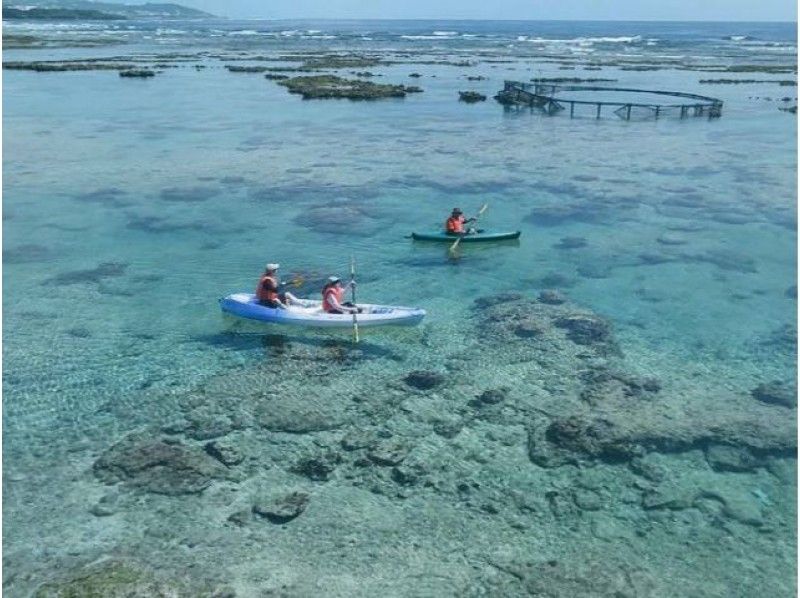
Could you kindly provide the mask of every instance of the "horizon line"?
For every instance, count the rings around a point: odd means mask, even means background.
[[[287,17],[273,18],[261,16],[234,17],[218,15],[212,15],[212,17],[225,19],[240,20],[293,21],[311,20],[316,21],[431,21],[468,22],[600,22],[623,23],[714,23],[725,24],[729,23],[776,24],[792,24],[797,25],[798,20],[732,20],[698,19],[679,20],[673,19],[549,19],[545,18],[531,19],[501,19],[430,17],[391,18],[369,17]]]

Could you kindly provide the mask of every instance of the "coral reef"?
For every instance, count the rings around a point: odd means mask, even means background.
[[[467,103],[475,103],[485,101],[488,97],[475,91],[459,91],[459,101]]]
[[[387,98],[403,98],[406,94],[421,91],[419,88],[401,85],[381,84],[366,81],[346,79],[332,75],[320,75],[318,76],[301,76],[280,81],[279,84],[285,86],[290,93],[299,94],[305,99],[343,98],[353,100],[371,100]]]

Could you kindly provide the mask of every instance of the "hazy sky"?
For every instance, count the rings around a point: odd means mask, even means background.
[[[483,0],[174,0],[180,3],[222,16],[244,18],[253,17],[271,19],[323,18],[340,19],[374,18],[395,19],[518,19],[543,20],[547,19],[584,20],[708,20],[731,21],[796,21],[797,7],[796,0],[497,0],[490,2]]]

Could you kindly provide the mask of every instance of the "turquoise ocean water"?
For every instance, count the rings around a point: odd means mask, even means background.
[[[283,23],[215,21],[51,26],[4,24],[4,32],[46,34],[57,40],[98,35],[120,40],[115,46],[5,50],[4,61],[185,54],[186,60],[148,80],[122,79],[115,71],[39,72],[3,71],[3,446],[4,584],[9,596],[24,596],[40,585],[108,556],[229,587],[239,595],[522,595],[546,578],[553,595],[611,595],[585,568],[611,552],[646,572],[647,582],[630,582],[620,595],[746,596],[763,586],[769,595],[791,595],[795,587],[795,510],[794,447],[763,450],[770,463],[721,472],[704,461],[705,436],[685,451],[655,451],[678,489],[687,471],[703,490],[683,508],[642,509],[640,481],[616,485],[628,465],[602,462],[543,469],[526,459],[526,418],[465,425],[454,439],[425,429],[423,398],[445,413],[486,387],[509,387],[516,396],[534,396],[549,371],[509,369],[506,353],[490,344],[475,323],[474,299],[506,292],[533,298],[544,288],[558,288],[577,305],[609,319],[630,373],[659,379],[662,389],[651,408],[688,428],[706,416],[707,405],[730,405],[725,417],[778,421],[794,430],[796,409],[759,403],[750,394],[762,382],[796,383],[796,117],[777,108],[796,104],[797,88],[762,81],[797,78],[794,24],[498,23]],[[177,497],[106,484],[93,474],[93,464],[113,444],[133,430],[161,430],[201,404],[222,420],[248,407],[251,395],[279,390],[285,400],[338,399],[365,389],[382,408],[355,424],[406,440],[444,472],[462,472],[464,458],[484,484],[475,505],[454,500],[449,490],[412,485],[405,498],[390,497],[388,473],[371,487],[341,464],[326,482],[291,472],[295,453],[338,445],[337,431],[295,435],[242,426],[229,435],[248,456],[247,471],[192,495]],[[424,307],[429,315],[416,330],[366,332],[355,365],[334,364],[317,377],[293,351],[350,350],[349,337],[238,324],[220,315],[216,300],[230,292],[251,291],[265,262],[279,261],[286,279],[347,275],[351,254],[358,264],[359,300]],[[613,77],[620,86],[678,90],[720,97],[725,103],[721,119],[598,120],[504,108],[491,99],[506,78]],[[306,52],[370,52],[401,63],[362,68],[381,75],[372,81],[419,85],[425,92],[377,102],[305,101],[258,74],[229,73],[226,58]],[[456,260],[438,245],[414,244],[405,235],[439,226],[454,205],[474,213],[486,202],[483,227],[523,231],[519,243],[463,247]],[[312,495],[307,512],[283,527],[252,521],[243,530],[225,520],[238,502],[264,490],[300,487]],[[439,397],[419,397],[399,382],[411,370],[439,370],[461,386]],[[552,492],[584,487],[590,477],[602,506],[553,508]],[[553,578],[515,569],[505,587],[500,562],[545,562],[557,557],[567,571]],[[493,494],[539,496],[542,507],[478,509]],[[706,72],[693,67],[742,65],[789,66],[789,74]],[[97,516],[91,508],[111,491],[120,505],[110,516]],[[475,105],[460,104],[456,91],[472,89],[491,97]],[[706,85],[707,78],[756,78],[760,84]],[[656,70],[622,70],[620,60],[669,66]],[[564,237],[583,237],[585,246],[565,250]],[[759,513],[748,520],[731,504]],[[734,499],[718,488],[743,488]],[[741,447],[734,433],[723,445]],[[317,298],[311,284],[298,291]]]

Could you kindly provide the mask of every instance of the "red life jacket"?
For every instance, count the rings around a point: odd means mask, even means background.
[[[277,291],[278,283],[276,277],[265,274],[260,279],[256,291],[256,297],[259,302],[271,302],[276,301],[280,298]],[[271,288],[267,288],[264,284],[268,281],[271,282]]]
[[[451,216],[446,222],[446,231],[449,233],[461,233],[465,232],[463,225],[466,219],[462,216]]]
[[[339,308],[331,301],[331,297],[335,297],[337,305],[341,305],[344,298],[344,288],[338,285],[334,284],[323,289],[323,301],[322,303],[324,311],[329,313],[335,311],[339,311]]]

